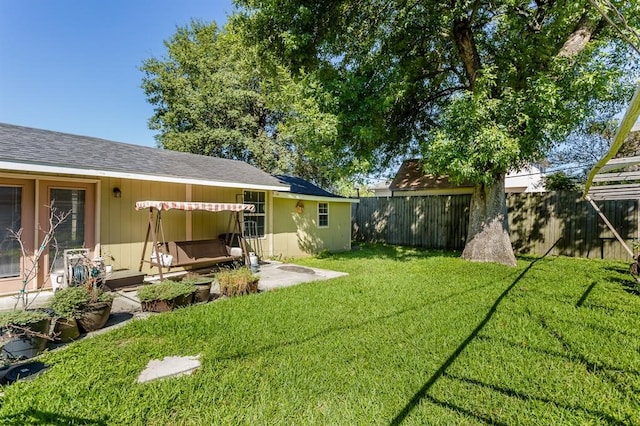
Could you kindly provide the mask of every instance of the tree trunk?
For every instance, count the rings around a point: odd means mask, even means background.
[[[576,26],[574,30],[568,37],[560,50],[558,55],[561,57],[572,57],[583,51],[594,35],[602,18],[599,16],[595,18],[590,17],[588,13],[585,12]]]
[[[477,185],[472,196],[470,210],[467,240],[462,256],[465,259],[480,262],[494,262],[516,267],[516,259],[510,242],[505,193],[505,178],[504,173],[497,182],[490,186]]]
[[[481,67],[480,57],[476,47],[470,20],[466,19],[454,21],[452,33],[454,41],[461,58],[463,64],[470,88],[473,88],[477,77],[477,74]]]

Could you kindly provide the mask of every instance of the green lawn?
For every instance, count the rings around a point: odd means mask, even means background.
[[[43,359],[53,367],[35,380],[9,386],[0,400],[0,424],[50,423],[55,424],[335,424],[640,424],[640,299],[624,263],[562,258],[520,259],[517,268],[464,262],[454,254],[385,246],[364,246],[363,250],[304,261],[300,264],[348,272],[348,277],[202,305],[138,321],[104,335],[78,342]],[[168,356],[201,354],[202,368],[195,375],[142,384],[135,381],[149,360]]]

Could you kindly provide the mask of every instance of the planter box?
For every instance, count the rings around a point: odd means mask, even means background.
[[[175,308],[188,306],[192,303],[193,293],[185,296],[179,296],[173,299],[165,300],[141,301],[142,311],[147,312],[156,312],[160,313],[169,311]]]

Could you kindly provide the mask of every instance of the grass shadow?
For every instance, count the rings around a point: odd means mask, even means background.
[[[424,309],[428,307],[440,304],[448,300],[457,298],[466,294],[471,293],[493,287],[493,281],[477,286],[461,291],[455,292],[431,301],[428,303],[420,303],[400,310],[396,310],[387,314],[378,316],[352,324],[328,327],[315,333],[300,338],[274,344],[262,346],[252,351],[247,351],[223,356],[215,357],[216,361],[226,361],[242,359],[257,355],[261,355],[270,351],[277,350],[285,347],[289,347],[303,344],[314,340],[320,338],[326,337],[332,334],[364,327],[368,325],[394,318],[407,313]]]
[[[99,420],[70,416],[62,415],[55,413],[43,411],[35,409],[31,409],[27,411],[8,416],[4,416],[0,417],[0,424],[8,426],[21,426],[27,424],[44,424],[58,426],[77,425],[100,426],[105,426],[108,424],[106,420]]]
[[[418,259],[444,257],[449,258],[461,257],[461,252],[457,251],[447,250],[430,249],[421,247],[412,247],[379,243],[370,243],[360,242],[355,243],[351,251],[330,253],[327,257],[337,260],[369,259],[374,258],[387,259],[397,261],[405,261]]]
[[[589,286],[578,301],[575,306],[578,308],[582,307],[582,306],[595,286],[597,281],[593,281]]]
[[[456,405],[452,404],[448,402],[438,400],[433,397],[427,394],[423,400],[430,402],[435,405],[448,409],[455,412],[475,419],[489,425],[500,426],[507,426],[509,423],[498,422],[492,419],[482,416],[481,416],[476,413]]]
[[[501,302],[532,268],[538,262],[546,257],[553,249],[554,245],[542,257],[538,258],[528,265],[502,293],[498,297],[482,320],[467,337],[413,396],[398,414],[391,420],[390,425],[399,425],[404,421],[420,402],[426,398],[429,391],[436,382],[444,375],[447,370],[492,318]]]
[[[470,378],[452,375],[447,373],[444,376],[450,379],[461,381],[468,384],[485,388],[511,398],[515,398],[524,402],[537,401],[548,404],[570,411],[583,411],[597,418],[606,420],[607,424],[623,425],[626,423],[614,418],[609,414],[598,411],[587,409],[581,406],[573,405],[561,404],[554,400],[525,393],[520,392],[512,389],[505,388]]]

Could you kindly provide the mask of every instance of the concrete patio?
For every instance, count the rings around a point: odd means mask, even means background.
[[[296,285],[307,282],[325,280],[346,276],[346,273],[284,263],[276,261],[266,261],[261,264],[258,274],[260,278],[258,287],[260,291],[268,291]],[[119,296],[114,300],[112,314],[107,327],[113,323],[120,323],[124,317],[143,316],[140,307],[140,303],[136,296],[136,287],[117,289]],[[12,310],[16,301],[16,296],[5,296],[0,298],[0,311]],[[33,307],[42,307],[52,295],[51,291],[45,290],[40,293],[35,300]],[[215,281],[211,291],[213,299],[220,291]],[[150,281],[158,277],[147,277],[144,281]],[[183,273],[173,273],[166,276],[178,276]]]

